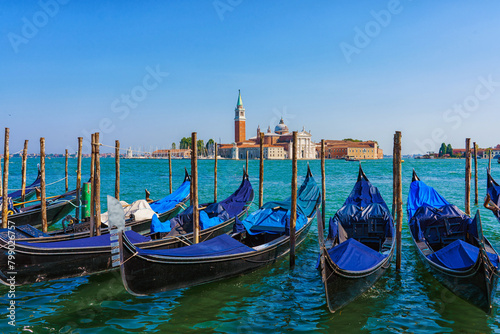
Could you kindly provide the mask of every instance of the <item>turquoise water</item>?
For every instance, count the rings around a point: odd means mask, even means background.
[[[401,273],[395,272],[395,264],[373,288],[341,311],[332,315],[327,308],[320,276],[315,269],[318,252],[316,220],[307,239],[297,251],[297,262],[294,270],[289,269],[288,258],[247,275],[210,284],[143,297],[135,297],[125,292],[118,272],[35,284],[16,288],[16,330],[7,324],[8,288],[1,286],[0,332],[63,333],[142,333],[146,332],[171,333],[270,333],[291,331],[306,332],[369,332],[373,333],[404,332],[442,333],[447,332],[478,333],[500,332],[500,294],[496,296],[493,313],[489,316],[456,297],[436,281],[417,260],[405,221],[403,227],[403,252]],[[405,203],[413,167],[424,182],[434,187],[451,202],[463,209],[464,203],[464,160],[419,160],[407,159],[403,164],[403,195]],[[128,201],[144,197],[144,188],[150,190],[152,199],[168,194],[168,160],[121,160],[121,198]],[[354,162],[326,161],[327,217],[332,216],[345,200],[356,180],[358,164]],[[264,201],[279,199],[290,195],[291,161],[265,161]],[[392,159],[362,162],[367,177],[378,187],[389,206],[392,199]],[[244,161],[219,160],[219,199],[229,196],[240,184]],[[213,160],[200,160],[199,165],[200,202],[213,199]],[[471,208],[481,210],[484,231],[496,248],[500,250],[500,234],[497,222],[489,211],[480,206]],[[102,159],[102,201],[106,194],[114,195],[114,159]],[[64,159],[49,159],[47,163],[47,184],[64,178]],[[173,189],[181,183],[185,168],[191,168],[188,160],[173,160]],[[479,162],[479,203],[485,196],[487,161],[482,158]],[[13,159],[10,165],[10,188],[20,187],[20,159]],[[250,161],[249,170],[254,190],[258,191],[258,161]],[[36,177],[36,159],[29,159],[28,183]],[[321,176],[319,161],[310,161],[311,169],[319,185]],[[64,181],[48,187],[48,196],[60,193],[64,190]],[[299,185],[306,173],[306,162],[299,161]],[[500,165],[494,160],[493,175],[500,179]],[[87,179],[90,160],[84,159],[85,175],[82,179]],[[70,171],[76,171],[76,159],[70,159]],[[75,185],[75,176],[70,178],[70,188]]]

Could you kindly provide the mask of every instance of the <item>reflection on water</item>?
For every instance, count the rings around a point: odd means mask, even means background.
[[[288,258],[243,276],[194,287],[142,297],[135,297],[125,292],[118,272],[35,284],[16,288],[16,317],[18,329],[40,333],[210,332],[233,333],[272,333],[289,331],[343,333],[363,332],[372,333],[405,332],[442,333],[444,332],[485,333],[500,331],[498,300],[495,301],[493,313],[489,316],[453,295],[431,276],[419,261],[413,247],[405,221],[403,228],[403,246],[402,269],[400,273],[391,268],[373,288],[339,312],[331,315],[327,308],[320,276],[315,267],[318,255],[317,229],[314,223],[309,236],[298,251],[295,270],[289,270]],[[403,195],[407,194],[413,167],[423,181],[434,187],[451,202],[462,208],[464,201],[464,160],[442,160],[430,161],[406,159],[403,165]],[[122,198],[129,201],[143,197],[145,187],[156,197],[164,196],[168,191],[168,162],[159,160],[122,160]],[[357,175],[358,164],[341,161],[327,161],[327,215],[331,216],[340,207],[351,190]],[[290,196],[291,165],[289,161],[267,161],[265,165],[265,201]],[[368,177],[380,190],[386,201],[390,202],[392,195],[392,159],[363,162],[363,167]],[[218,168],[219,199],[229,195],[239,186],[244,161],[220,160]],[[199,161],[200,185],[200,201],[211,201],[213,194],[213,161]],[[473,209],[481,209],[485,233],[496,248],[500,246],[500,228],[491,213],[480,207]],[[103,176],[102,195],[114,194],[113,159],[103,159],[101,165]],[[50,159],[46,183],[62,178],[64,172],[64,159]],[[174,188],[182,182],[184,166],[189,168],[188,160],[174,160]],[[485,195],[486,160],[479,160],[479,199]],[[20,160],[14,158],[10,167],[12,188],[20,184],[20,177],[14,172],[20,169]],[[258,187],[258,161],[250,161],[249,172],[256,191]],[[36,176],[36,159],[29,159],[28,178]],[[320,178],[319,161],[310,161],[311,168],[318,182]],[[1,287],[1,305],[8,305],[7,287]],[[49,188],[48,196],[62,192],[64,183]],[[306,170],[306,162],[299,161],[299,185]],[[12,330],[5,320],[0,322],[0,333]],[[493,174],[500,178],[500,167],[493,164]],[[7,311],[5,307],[0,311],[2,318],[7,319]],[[71,159],[70,170],[76,169],[76,160]],[[90,163],[84,159],[84,167]]]

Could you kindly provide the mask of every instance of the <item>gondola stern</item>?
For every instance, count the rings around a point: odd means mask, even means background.
[[[480,252],[480,257],[482,264],[481,266],[484,273],[486,294],[487,300],[487,304],[481,307],[482,310],[488,314],[491,314],[492,309],[493,295],[495,289],[498,273],[498,267],[495,267],[491,261],[486,250],[485,242],[485,238],[483,233],[480,212],[478,209],[474,218],[475,219],[478,233],[478,241]],[[498,252],[497,254],[495,250],[495,252],[498,257]]]
[[[412,176],[412,182],[416,181],[420,181],[420,180],[415,170],[416,169],[413,169]]]
[[[307,169],[306,178],[311,177],[313,177],[313,175],[310,168],[309,161],[307,164]]]
[[[185,169],[185,173],[184,180],[183,182],[187,181],[191,181],[191,176],[188,172],[186,166]]]
[[[359,162],[359,166],[357,182],[360,182],[362,180],[369,181],[369,180],[365,174],[362,168],[361,163],[362,162]]]

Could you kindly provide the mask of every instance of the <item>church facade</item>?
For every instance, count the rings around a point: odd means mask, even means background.
[[[260,137],[261,131],[259,126],[256,132],[256,136],[246,139],[246,120],[245,109],[242,102],[241,93],[239,92],[235,113],[234,123],[235,127],[235,139],[233,144],[218,144],[219,157],[229,159],[246,159],[246,155],[248,154],[249,159],[258,159],[260,156]],[[265,159],[292,159],[293,134],[289,130],[288,126],[284,122],[282,117],[280,121],[275,127],[273,132],[270,125],[263,137],[263,153]],[[297,135],[298,139],[297,145],[298,159],[317,159],[316,144],[312,142],[312,135],[303,128]]]

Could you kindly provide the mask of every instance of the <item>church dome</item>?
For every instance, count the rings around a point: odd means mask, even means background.
[[[278,125],[276,125],[275,129],[275,133],[280,134],[285,134],[289,132],[289,131],[288,127],[284,124],[283,118],[282,117]]]

